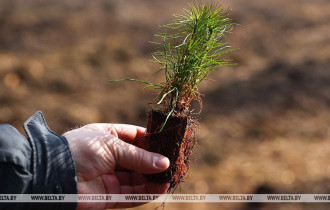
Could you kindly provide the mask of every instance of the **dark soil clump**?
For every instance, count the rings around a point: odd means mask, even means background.
[[[182,116],[171,116],[168,120],[165,126],[161,132],[159,131],[166,119],[166,115],[156,111],[152,111],[149,116],[147,127],[147,134],[144,139],[139,140],[134,144],[149,151],[161,154],[169,158],[170,162],[170,165],[168,169],[162,173],[146,175],[149,182],[150,181],[164,183],[170,182],[170,187],[168,191],[175,190],[176,186],[183,180],[189,168],[190,159],[189,158],[192,153],[192,150],[195,144],[195,136],[194,134],[195,122],[192,117]]]

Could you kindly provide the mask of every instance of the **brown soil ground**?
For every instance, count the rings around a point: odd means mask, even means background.
[[[238,51],[230,55],[239,65],[225,69],[213,75],[214,81],[206,81],[199,90],[205,95],[203,111],[200,121],[200,130],[197,134],[198,142],[193,154],[196,161],[192,163],[186,182],[181,184],[177,192],[190,193],[330,193],[330,4],[329,0],[248,0],[223,0],[223,4],[232,8],[231,16],[242,26],[236,28],[228,40]],[[42,110],[51,128],[58,133],[62,133],[68,129],[92,122],[111,122],[135,124],[145,126],[147,120],[148,104],[154,97],[152,90],[143,90],[143,86],[133,83],[108,83],[108,79],[125,78],[138,78],[150,81],[160,81],[160,77],[152,77],[151,73],[158,69],[157,64],[150,62],[150,53],[156,49],[147,41],[154,40],[153,34],[160,31],[159,25],[166,23],[187,4],[187,0],[170,0],[166,1],[148,0],[109,1],[65,0],[1,0],[0,5],[0,123],[9,123],[22,130],[21,125],[35,110]],[[329,209],[329,204],[269,204],[252,206],[245,204],[203,204],[175,203],[165,205],[169,209],[294,209]],[[156,205],[149,204],[138,209],[153,209]]]

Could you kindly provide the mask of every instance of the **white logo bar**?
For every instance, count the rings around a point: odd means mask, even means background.
[[[248,202],[257,203],[299,203],[303,202],[318,203],[330,203],[330,194],[77,194],[5,194],[0,194],[0,203],[55,203],[59,202],[63,203],[76,202],[111,202],[118,203],[123,202],[142,203],[151,202],[166,203],[171,202],[188,203],[192,202],[199,203],[218,203],[237,202],[244,203]]]

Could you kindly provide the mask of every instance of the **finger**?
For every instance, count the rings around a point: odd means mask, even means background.
[[[134,142],[135,139],[140,138],[141,138],[146,135],[146,129],[142,127],[133,125],[123,124],[118,124],[98,123],[94,123],[96,124],[91,124],[84,126],[84,128],[91,129],[97,131],[102,131],[111,134],[116,137],[123,140],[124,141],[130,143]]]
[[[115,138],[105,138],[104,140],[114,158],[116,163],[119,167],[123,167],[143,174],[150,174],[157,173],[161,172],[165,170],[169,167],[169,159],[159,154],[146,151],[137,147]]]
[[[121,194],[133,194],[134,192],[134,190],[132,186],[122,185],[121,187],[120,185],[120,190]],[[118,202],[117,204],[116,202],[115,208],[129,208],[133,207],[133,204],[135,203],[129,202],[126,203],[122,202]]]
[[[120,185],[116,177],[112,175],[105,175],[98,177],[95,179],[87,181],[79,181],[78,184],[78,194],[120,194]],[[101,209],[112,208],[114,207],[116,203],[112,202],[89,202],[91,203],[83,202],[78,202],[77,205],[77,209]]]
[[[119,188],[121,189],[121,194],[161,194],[165,193],[169,186],[169,183],[160,183],[152,182],[148,182],[142,185],[133,186],[123,185]]]
[[[135,186],[127,186],[123,185],[125,186],[121,186],[121,194],[146,194],[146,189],[145,185]],[[127,202],[125,203],[118,203],[114,206],[117,208],[128,208],[135,207],[141,205],[146,204],[146,202],[140,203],[141,202],[136,203],[132,202]]]
[[[146,190],[148,194],[164,194],[168,189],[170,185],[169,183],[161,183],[149,182],[147,183],[146,184]]]
[[[120,186],[121,186],[116,176],[112,175],[103,175],[102,178],[103,184],[106,194],[120,194]],[[111,209],[115,207],[116,203],[112,202],[108,202],[106,203],[105,204],[105,208],[101,208],[104,209]],[[96,209],[94,208],[89,208],[92,209]]]
[[[116,131],[117,135],[118,138],[126,142],[131,143],[135,141],[136,139],[144,137],[146,134],[146,129],[142,127],[132,125],[122,124],[112,124],[114,130]]]
[[[134,186],[121,186],[121,194],[161,194],[165,193],[169,186],[169,184],[167,183],[157,183],[149,182],[144,185]],[[117,203],[115,206],[115,208],[127,208],[139,206],[144,204],[148,202],[140,202],[136,203],[132,202],[130,203]]]
[[[144,175],[142,174],[130,171],[116,171],[115,174],[121,186],[122,185],[128,185],[135,186],[142,185],[146,183],[147,183],[147,181]]]
[[[122,185],[131,185],[131,174],[129,172],[125,171],[117,171],[116,170],[115,175],[117,178],[121,186]]]

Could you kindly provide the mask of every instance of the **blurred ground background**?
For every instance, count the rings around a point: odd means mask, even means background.
[[[222,0],[223,6],[232,8],[231,17],[240,24],[227,39],[232,46],[241,49],[229,55],[239,65],[225,68],[213,75],[214,81],[206,81],[200,89],[205,95],[198,136],[199,142],[194,151],[194,161],[185,183],[178,189],[178,193],[330,193],[330,39],[330,0],[248,0]],[[156,48],[147,41],[154,40],[153,34],[162,31],[158,26],[172,20],[172,13],[180,13],[189,1],[183,0],[130,0],[126,1],[108,0],[89,1],[85,0],[54,1],[48,0],[1,0],[0,5],[0,123],[10,123],[22,131],[21,125],[35,110],[42,110],[51,128],[59,134],[71,128],[93,122],[112,122],[145,125],[148,105],[154,96],[151,90],[143,90],[143,86],[133,83],[108,83],[108,79],[125,78],[137,78],[149,81],[159,81],[161,77],[152,77],[151,73],[158,69],[157,64],[150,62],[150,54]],[[176,204],[166,204],[167,209],[329,209],[329,204],[265,204],[251,205],[235,203],[221,204]],[[149,204],[138,209],[153,209],[156,205]]]

